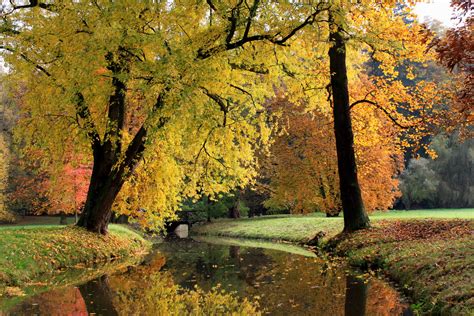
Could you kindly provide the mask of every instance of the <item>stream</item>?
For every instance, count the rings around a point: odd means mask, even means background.
[[[230,294],[240,300],[246,299],[251,302],[258,302],[258,309],[262,314],[283,315],[412,315],[409,306],[389,283],[357,272],[348,267],[319,258],[315,254],[300,247],[275,243],[219,238],[202,238],[192,239],[173,239],[156,245],[143,264],[137,267],[128,267],[111,274],[106,274],[81,284],[72,286],[49,287],[46,291],[9,302],[0,304],[0,315],[167,315],[171,305],[180,303],[180,295],[187,290],[192,292],[199,288],[202,296],[213,289]]]

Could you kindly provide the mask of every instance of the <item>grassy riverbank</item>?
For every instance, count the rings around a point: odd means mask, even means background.
[[[305,243],[321,232],[325,232],[325,239],[329,239],[342,231],[343,225],[343,221],[342,217],[332,218],[327,218],[323,213],[316,213],[307,215],[279,215],[258,217],[249,219],[243,218],[238,220],[226,219],[217,220],[209,224],[194,226],[192,233],[201,235],[220,236],[229,237],[287,241],[295,243]],[[427,219],[470,219],[474,220],[474,209],[437,209],[433,210],[400,211],[378,212],[370,216],[372,222],[376,225],[378,221],[385,220],[404,220]]]
[[[86,267],[91,264],[109,261],[116,258],[124,258],[142,253],[149,249],[150,244],[136,233],[124,227],[117,225],[110,225],[110,233],[106,236],[97,235],[80,228],[72,226],[6,226],[0,227],[0,291],[8,286],[21,286],[30,284],[43,274],[53,272],[72,267]]]
[[[379,269],[399,284],[415,300],[414,308],[423,313],[469,315],[474,311],[474,242],[473,238],[474,226],[474,210],[432,210],[409,212],[399,211],[372,215],[372,228],[349,236],[336,236],[342,229],[342,218],[326,218],[316,214],[309,216],[271,216],[254,219],[224,220],[201,226],[193,227],[193,234],[287,241],[298,243],[305,243],[320,232],[324,232],[325,245],[332,253],[345,256],[352,265],[364,268]]]

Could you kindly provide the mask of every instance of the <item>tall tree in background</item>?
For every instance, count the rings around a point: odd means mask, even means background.
[[[11,131],[15,116],[11,108],[7,92],[3,83],[4,79],[4,75],[0,73],[0,81],[2,82],[0,85],[0,223],[6,223],[14,222],[15,218],[8,206],[9,206],[9,181],[12,164],[15,160],[12,153],[11,146]]]
[[[337,158],[332,120],[332,113],[321,113],[316,109],[307,112],[307,108],[316,108],[313,106],[292,104],[286,97],[278,96],[269,105],[269,110],[277,115],[279,128],[275,129],[268,159],[263,170],[259,188],[270,194],[264,205],[275,211],[289,211],[293,213],[306,213],[321,211],[330,216],[338,215],[342,210],[340,197]],[[356,158],[363,201],[368,211],[389,209],[399,194],[397,177],[403,166],[402,153],[397,136],[397,130],[386,116],[374,108],[355,107],[350,111],[354,119],[353,130],[357,136],[354,140]],[[372,89],[367,77],[361,75],[358,80],[353,80],[349,89],[355,91],[351,96],[363,98],[366,93],[364,89]],[[378,90],[379,98],[386,93],[382,90]],[[351,60],[351,67],[355,66]]]
[[[344,215],[344,230],[349,232],[365,228],[369,226],[369,220],[363,202],[358,178],[351,118],[346,61],[346,45],[344,39],[344,32],[342,21],[337,21],[343,13],[341,12],[330,11],[329,16],[329,40],[331,46],[328,52],[330,64],[331,87],[332,93],[335,135],[339,177],[340,193]]]
[[[304,54],[300,54],[292,63],[288,63],[287,71],[300,86],[300,92],[307,96],[310,107],[315,107],[322,113],[332,112],[334,120],[334,128],[338,158],[339,185],[345,220],[345,231],[350,232],[367,227],[369,222],[365,209],[357,169],[357,157],[353,142],[359,135],[354,135],[352,116],[354,110],[372,108],[385,117],[399,132],[409,130],[410,139],[401,141],[399,146],[406,146],[410,143],[417,143],[429,132],[429,128],[438,123],[434,120],[445,109],[439,105],[445,104],[448,99],[441,88],[434,83],[426,80],[414,86],[405,86],[398,76],[399,69],[407,62],[424,63],[433,58],[433,54],[427,54],[420,25],[415,22],[408,6],[400,6],[394,1],[381,4],[370,1],[363,1],[356,3],[343,2],[331,4],[324,20],[318,21],[318,28],[305,31],[299,44],[306,49]],[[379,64],[379,73],[366,79],[364,84],[354,89],[350,87],[351,83],[364,79],[364,64],[360,62],[358,67],[349,67],[346,60],[355,56],[362,56]],[[297,86],[288,84],[288,92],[291,101],[300,101],[291,94],[298,90]],[[408,67],[406,75],[410,78],[416,78],[413,67]],[[332,101],[328,106],[323,104],[325,99]],[[367,117],[361,120],[368,123]],[[324,95],[327,90],[330,96]]]
[[[422,158],[410,160],[408,167],[401,175],[402,202],[404,207],[408,209],[413,208],[468,208],[474,206],[474,139],[468,139],[461,141],[458,132],[449,136],[441,135],[436,136],[431,145],[432,150],[436,153],[436,158]]]

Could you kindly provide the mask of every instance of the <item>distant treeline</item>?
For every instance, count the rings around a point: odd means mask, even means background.
[[[474,207],[474,139],[461,140],[455,135],[450,136],[437,136],[433,141],[431,146],[438,156],[434,159],[426,158],[411,159],[408,163],[407,167],[400,177],[400,188],[402,195],[399,201],[394,207],[399,208],[411,209],[420,208],[461,208]]]

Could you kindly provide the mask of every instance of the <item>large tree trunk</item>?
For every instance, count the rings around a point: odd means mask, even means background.
[[[94,165],[85,205],[77,225],[85,228],[90,231],[102,234],[106,234],[108,225],[111,219],[112,213],[112,207],[116,197],[123,186],[123,176],[112,171],[113,164],[105,159],[100,155],[98,156],[94,155]]]
[[[123,130],[125,125],[126,95],[126,82],[121,76],[129,73],[129,57],[127,52],[120,48],[115,54],[109,53],[105,56],[109,63],[108,68],[115,76],[112,80],[113,92],[109,98],[108,120],[107,131],[101,140],[93,122],[88,107],[82,94],[78,94],[77,103],[78,115],[86,121],[93,152],[94,164],[86,202],[80,219],[77,225],[97,233],[105,234],[112,215],[112,206],[125,181],[131,176],[143,155],[147,131],[144,122],[128,145],[124,153],[122,152]],[[168,90],[167,88],[159,94],[153,109],[158,110],[164,106],[164,93]],[[163,116],[155,127],[160,128],[164,126],[167,121]]]
[[[334,23],[333,16],[330,15],[330,41],[332,45],[329,50],[331,81],[333,104],[334,126],[335,133],[341,196],[344,218],[344,231],[350,232],[369,227],[369,219],[365,211],[357,175],[357,170],[354,146],[354,141],[350,113],[349,95],[346,62],[346,48],[342,34],[343,30],[338,25]]]

